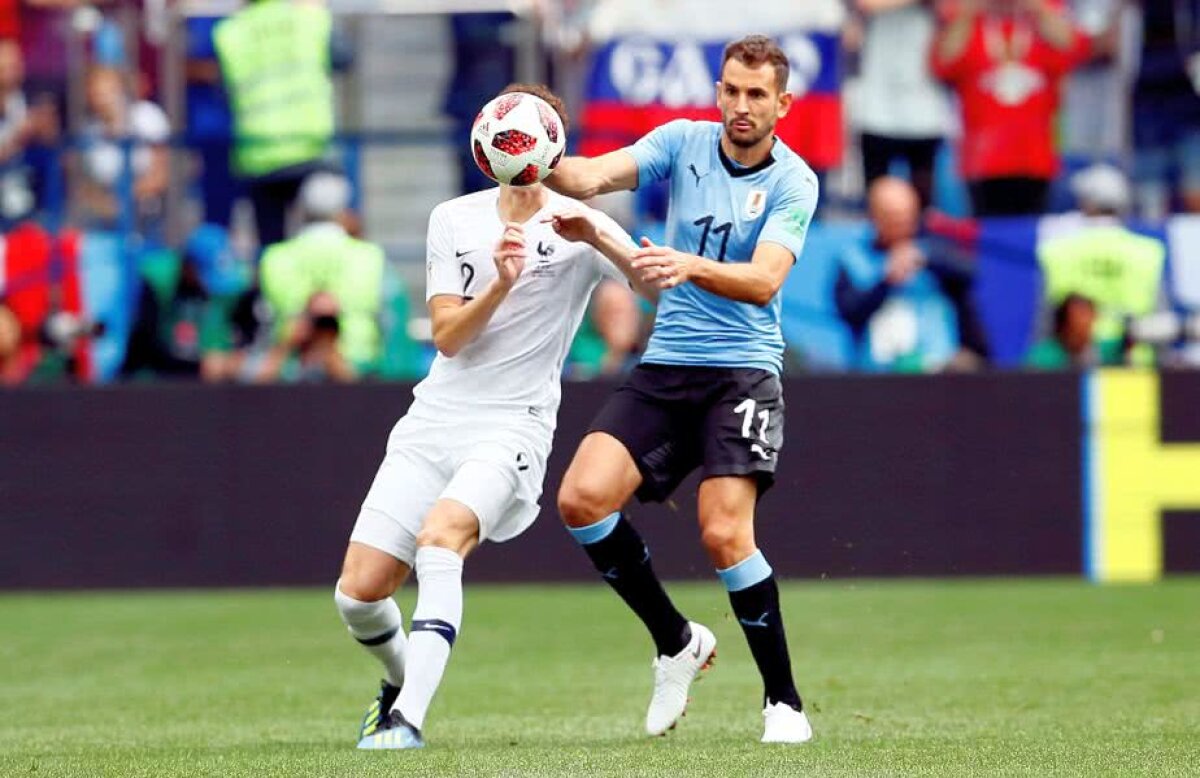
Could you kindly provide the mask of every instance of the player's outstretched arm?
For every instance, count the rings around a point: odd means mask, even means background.
[[[567,210],[553,215],[542,221],[551,225],[555,232],[565,239],[574,242],[586,242],[603,255],[622,272],[636,293],[656,304],[660,293],[658,287],[643,280],[631,263],[636,249],[628,235],[607,216],[599,216],[599,221],[580,210]]]
[[[638,184],[638,168],[633,156],[627,151],[622,149],[596,157],[567,157],[561,160],[544,183],[556,192],[573,198],[586,200],[597,195],[610,192],[635,189]]]
[[[769,242],[759,243],[750,262],[723,262],[680,252],[670,247],[654,245],[648,238],[642,237],[642,247],[634,254],[632,265],[645,283],[656,285],[659,289],[668,289],[690,282],[714,294],[737,301],[766,307],[778,292],[795,261],[792,251],[780,244]]]
[[[469,299],[457,295],[439,294],[430,299],[429,306],[435,347],[445,356],[452,357],[477,338],[513,287],[524,268],[526,256],[525,240],[522,225],[510,222],[494,250],[494,259],[497,269],[497,277],[476,297]]]

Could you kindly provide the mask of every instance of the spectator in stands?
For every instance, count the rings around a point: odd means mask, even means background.
[[[1064,165],[1068,172],[1074,172],[1094,162],[1118,160],[1126,153],[1131,129],[1129,98],[1134,74],[1136,13],[1126,0],[1070,0],[1070,10],[1077,25],[1090,41],[1091,57],[1072,73],[1066,81],[1059,135]],[[1065,193],[1056,185],[1052,210],[1063,210],[1054,207]]]
[[[568,360],[568,375],[575,379],[589,379],[598,376],[611,376],[623,372],[628,365],[631,357],[642,343],[640,303],[628,286],[611,280],[604,280],[595,289],[589,309],[572,345]]]
[[[924,207],[932,202],[935,157],[947,129],[948,107],[944,87],[931,73],[928,53],[936,25],[932,0],[855,0],[856,9],[864,16],[864,36],[860,54],[861,70],[856,120],[859,131],[866,187],[887,174],[895,161],[904,161]]]
[[[1200,6],[1193,0],[1161,0],[1142,4],[1143,17],[1140,66],[1133,90],[1133,137],[1139,210],[1146,218],[1161,219],[1175,206],[1190,212],[1200,212],[1200,47]]]
[[[231,225],[234,204],[241,194],[240,182],[235,178],[231,164],[233,129],[233,120],[227,96],[224,89],[213,34],[216,25],[221,18],[213,16],[189,16],[187,20],[186,89],[187,137],[189,145],[196,150],[200,162],[199,185],[205,222],[227,228]]]
[[[1093,331],[1095,343],[1103,355],[1122,352],[1129,318],[1149,315],[1158,307],[1166,252],[1162,240],[1135,233],[1120,221],[1130,210],[1132,198],[1127,180],[1121,171],[1109,165],[1095,165],[1072,177],[1071,186],[1086,222],[1079,231],[1047,241],[1038,247],[1038,258],[1042,269],[1046,303],[1056,307],[1071,294],[1082,295],[1093,302],[1097,310]],[[1148,349],[1138,347],[1132,355],[1133,362],[1147,364],[1153,358]]]
[[[936,36],[931,55],[935,72],[954,87],[959,97],[963,127],[960,167],[969,185],[974,214],[981,217],[1042,213],[1046,209],[1050,183],[1059,169],[1054,143],[1054,123],[1058,110],[1060,81],[1071,69],[1088,57],[1089,45],[1057,0],[959,0],[955,7],[946,4],[948,18]]]
[[[314,294],[306,303],[300,315],[287,320],[281,336],[270,350],[258,378],[261,382],[287,381],[292,382],[323,382],[348,383],[358,379],[359,373],[344,356],[339,344],[341,337],[341,312],[336,298],[330,293],[322,291]]]
[[[868,209],[872,227],[859,241],[846,245],[840,256],[834,291],[836,307],[853,335],[859,367],[880,370],[921,371],[975,367],[986,358],[986,348],[970,297],[969,273],[933,254],[928,243],[919,237],[921,208],[919,197],[913,185],[902,179],[886,176],[875,181],[868,193]]]
[[[351,187],[343,177],[330,173],[316,173],[305,181],[299,196],[307,224],[296,237],[267,248],[261,264],[262,294],[272,314],[276,344],[295,349],[315,338],[314,344],[321,347],[332,333],[340,354],[359,373],[376,371],[381,354],[381,338],[378,320],[382,304],[385,260],[382,248],[350,236],[340,222],[348,210]],[[326,325],[330,315],[337,317],[336,331]]]
[[[1093,332],[1097,315],[1095,303],[1087,297],[1072,292],[1056,305],[1053,312],[1053,334],[1043,339],[1031,349],[1025,360],[1026,367],[1041,370],[1085,369],[1103,364],[1119,364],[1119,354],[1109,353],[1108,358],[1102,360],[1100,353],[1093,341]]]
[[[6,229],[16,222],[30,215],[35,205],[29,170],[25,158],[26,147],[36,133],[36,125],[28,110],[23,90],[23,59],[18,43],[11,39],[0,39],[0,227]]]
[[[245,182],[254,208],[260,246],[264,248],[285,238],[287,215],[306,176],[323,167],[334,130],[334,102],[332,78],[335,57],[332,16],[322,3],[284,0],[256,0],[217,24],[214,34],[217,54],[233,113],[235,131],[234,166]]]
[[[88,73],[86,94],[88,115],[82,134],[81,177],[78,195],[84,214],[85,223],[96,229],[136,228],[143,235],[160,237],[169,173],[168,145],[170,127],[166,114],[154,102],[133,99],[121,72],[112,68],[96,67]]]
[[[19,359],[20,355],[21,328],[16,316],[0,301],[0,386],[13,385],[21,380]]]
[[[218,381],[235,377],[239,371],[241,355],[233,322],[233,311],[238,295],[247,285],[243,264],[233,253],[227,231],[216,225],[202,225],[188,238],[181,258],[172,252],[159,255],[154,262],[145,258],[140,264],[141,276],[137,317],[131,332],[120,373],[125,378],[152,376],[200,377],[207,381]]]
[[[444,111],[454,122],[453,142],[458,161],[461,193],[466,194],[494,185],[479,169],[470,150],[470,132],[474,119],[483,105],[515,80],[515,55],[512,42],[505,37],[517,17],[508,11],[485,13],[457,13],[450,16],[453,39],[453,73],[446,92]]]

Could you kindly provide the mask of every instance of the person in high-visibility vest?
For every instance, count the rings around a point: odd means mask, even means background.
[[[301,188],[300,200],[308,225],[295,237],[268,247],[261,262],[261,290],[274,318],[276,350],[268,371],[270,378],[287,377],[288,363],[311,338],[301,336],[321,334],[320,325],[335,336],[337,352],[351,370],[338,372],[358,374],[375,372],[382,354],[382,341],[379,323],[385,272],[385,255],[379,246],[350,236],[338,221],[349,206],[349,186],[344,177],[322,171],[311,176]],[[310,304],[319,296],[337,311],[322,318],[312,316]]]
[[[254,207],[260,245],[264,247],[284,239],[287,210],[296,199],[302,180],[321,166],[334,130],[334,102],[331,75],[332,16],[320,3],[285,0],[257,0],[218,24],[214,33],[216,50],[234,116],[234,163],[237,173],[245,179]]]
[[[1102,353],[1120,353],[1128,319],[1151,314],[1159,305],[1166,250],[1162,240],[1134,232],[1122,223],[1121,217],[1129,211],[1132,199],[1127,180],[1121,171],[1109,165],[1095,165],[1075,175],[1070,183],[1087,225],[1077,232],[1045,242],[1037,248],[1043,276],[1046,303],[1055,307],[1073,293],[1091,300],[1097,308],[1092,339]],[[1135,347],[1128,360],[1147,365],[1154,356],[1147,347]]]

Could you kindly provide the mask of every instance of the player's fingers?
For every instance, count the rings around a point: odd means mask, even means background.
[[[634,260],[653,257],[659,258],[668,256],[670,250],[665,247],[654,246],[636,250],[631,255]]]
[[[631,259],[631,265],[636,268],[644,268],[664,266],[669,265],[669,260],[663,256],[657,255],[640,255],[635,253]]]
[[[656,245],[646,236],[642,236],[640,240],[640,245],[646,248],[653,247]]]

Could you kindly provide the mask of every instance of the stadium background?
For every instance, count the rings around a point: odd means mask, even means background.
[[[577,37],[591,28],[588,2],[527,3],[328,0],[346,59],[332,74],[338,128],[328,156],[350,181],[362,236],[382,247],[388,260],[378,317],[386,346],[359,385],[212,386],[195,375],[121,374],[124,347],[138,317],[140,280],[191,261],[206,219],[198,162],[208,150],[189,87],[199,34],[238,3],[145,1],[19,10],[30,106],[44,82],[59,107],[59,134],[20,163],[32,174],[37,206],[5,221],[0,301],[18,315],[23,361],[0,388],[0,589],[2,692],[13,712],[0,727],[0,771],[9,774],[367,774],[388,768],[343,753],[371,679],[326,603],[348,527],[387,433],[432,354],[422,310],[424,230],[429,207],[459,192],[460,115],[509,78],[552,81],[572,106],[575,149],[594,152],[623,143],[673,115],[702,115],[708,81],[701,64],[744,25],[789,40],[804,91],[787,137],[822,170],[826,197],[803,260],[784,288],[789,438],[777,489],[762,504],[760,536],[782,574],[802,685],[817,703],[818,746],[809,756],[763,756],[744,749],[756,724],[731,700],[754,697],[755,680],[733,630],[721,635],[731,657],[670,750],[634,748],[644,648],[548,511],[521,542],[484,550],[468,565],[467,619],[506,648],[500,659],[467,639],[436,708],[443,747],[424,763],[429,771],[468,774],[820,772],[828,774],[1186,774],[1196,762],[1200,659],[1195,572],[1200,571],[1200,381],[1193,369],[1200,308],[1200,223],[1180,195],[1166,214],[1133,208],[1125,224],[1162,242],[1165,259],[1152,323],[1123,319],[1130,339],[1145,333],[1153,357],[1048,371],[1023,369],[1050,316],[1039,247],[1082,228],[1069,176],[1099,160],[1135,170],[1133,66],[1123,59],[1079,69],[1054,126],[1063,163],[1044,213],[973,219],[969,188],[957,171],[958,127],[939,153],[928,235],[971,268],[971,296],[990,347],[988,364],[958,375],[940,358],[865,359],[832,294],[842,248],[867,232],[855,117],[856,55],[845,47],[846,7],[833,0],[767,8],[761,20],[698,11],[670,16],[670,2],[580,50]],[[161,217],[148,226],[132,192],[137,138],[118,138],[125,170],[112,185],[117,211],[102,224],[79,210],[74,153],[87,153],[87,73],[98,66],[118,69],[132,93],[159,104],[170,125]],[[694,483],[669,506],[634,510],[662,570],[690,606],[719,618],[724,604],[693,535]],[[552,495],[574,444],[615,380],[583,356],[570,370],[546,495]],[[252,210],[240,200],[208,255],[232,289],[252,276],[257,251]],[[652,192],[607,203],[636,234],[660,235],[661,201]],[[614,640],[619,644],[607,683],[579,664],[579,646]],[[1079,82],[1107,78],[1105,123],[1076,105]],[[47,337],[47,321],[64,312],[81,331],[103,321],[103,333],[59,342]],[[548,617],[560,625],[558,643],[514,626]],[[96,721],[81,728],[61,725],[61,709],[83,704]],[[284,690],[295,714],[291,727],[266,703]],[[184,713],[159,701],[162,688],[196,702]],[[498,69],[480,83],[464,74],[463,60]],[[1118,4],[1077,2],[1079,23]],[[45,67],[34,50],[52,40],[61,68]],[[953,321],[936,315],[937,339],[957,341]],[[1077,142],[1087,122],[1105,124],[1104,139]],[[906,339],[880,325],[877,346]],[[533,710],[510,710],[521,693],[537,701]],[[286,587],[296,591],[233,591],[229,587]],[[538,684],[538,668],[553,668],[553,683]]]

